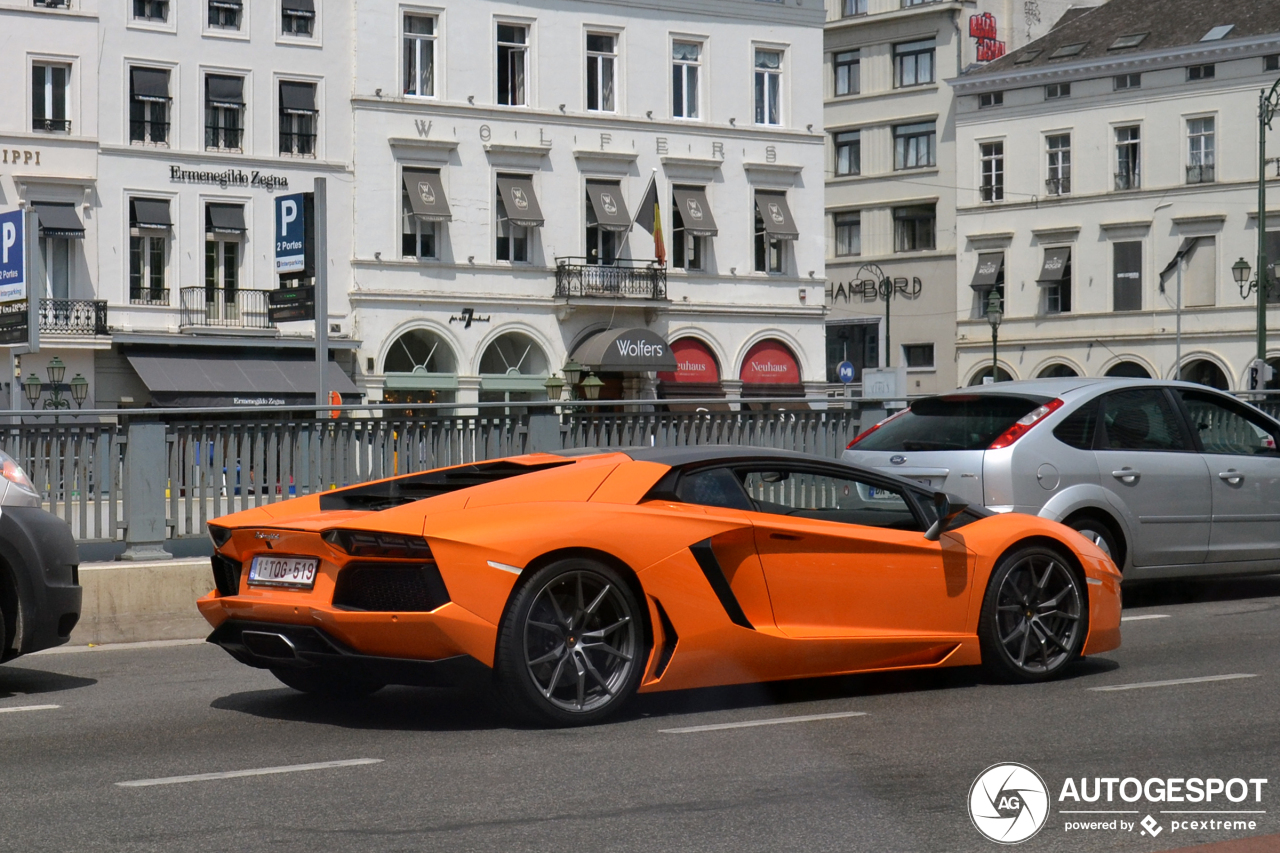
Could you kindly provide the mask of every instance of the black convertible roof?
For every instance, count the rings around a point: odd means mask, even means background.
[[[852,467],[841,459],[787,450],[761,447],[734,445],[696,445],[694,446],[578,448],[556,452],[555,455],[574,457],[619,452],[639,461],[647,461],[677,467],[700,463],[730,461],[757,461],[770,460],[832,464]]]

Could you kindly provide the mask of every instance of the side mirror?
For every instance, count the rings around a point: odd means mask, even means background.
[[[958,497],[944,492],[936,492],[933,497],[937,519],[924,534],[924,538],[929,541],[938,541],[942,533],[949,529],[954,521],[968,508],[969,504]]]

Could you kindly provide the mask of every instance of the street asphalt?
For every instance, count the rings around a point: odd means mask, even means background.
[[[483,695],[395,687],[349,703],[319,701],[282,687],[269,673],[244,667],[214,646],[190,644],[45,653],[0,666],[0,850],[27,851],[603,851],[993,851],[1000,847],[979,834],[968,815],[969,788],[984,769],[1001,761],[1027,764],[1046,781],[1053,808],[1042,831],[1019,848],[1028,851],[1156,851],[1254,836],[1257,840],[1220,851],[1280,849],[1280,577],[1248,580],[1168,583],[1126,590],[1126,618],[1124,625],[1122,649],[1074,664],[1067,678],[1042,685],[993,685],[975,668],[873,675],[639,697],[627,714],[597,727],[575,730],[512,728]],[[1213,807],[1260,810],[1253,832],[1066,831],[1063,809],[1107,806],[1056,802],[1065,778],[1266,778],[1261,804],[1214,801]],[[117,783],[322,763],[350,763],[301,771],[125,787]],[[1255,676],[1104,692],[1090,689],[1222,675]],[[841,716],[760,726],[706,729],[696,727],[832,714]],[[1131,823],[1170,805],[1117,803]]]

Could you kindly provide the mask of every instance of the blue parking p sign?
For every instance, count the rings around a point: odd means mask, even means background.
[[[19,210],[0,215],[0,303],[27,299],[24,262],[25,242],[24,213]]]
[[[299,193],[277,197],[275,205],[276,218],[275,241],[276,274],[302,273],[306,266],[306,223],[304,194]]]
[[[837,375],[840,381],[845,384],[849,384],[853,382],[855,377],[855,367],[848,361],[843,361],[837,365]]]

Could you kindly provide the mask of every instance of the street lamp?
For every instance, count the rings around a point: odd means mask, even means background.
[[[581,385],[583,397],[589,401],[594,401],[598,400],[601,390],[605,383],[592,373],[582,381]]]
[[[71,392],[78,409],[82,408],[83,404],[87,398],[89,383],[81,374],[77,373],[70,382]]]
[[[33,410],[42,393],[42,383],[33,371],[29,376],[22,384],[24,395],[31,406]]]
[[[63,388],[62,381],[65,376],[66,366],[59,357],[55,356],[49,364],[46,370],[50,384],[50,399],[45,402],[44,409],[70,409],[70,402],[63,397]]]
[[[996,289],[992,288],[989,294],[987,302],[987,318],[992,330],[992,382],[998,381],[998,329],[1003,319],[1003,313],[1000,295]]]
[[[550,375],[544,383],[547,394],[547,399],[552,402],[560,401],[565,387],[565,382],[555,375]]]
[[[571,390],[578,385],[585,367],[572,358],[564,366],[563,371],[566,383],[569,385]]]
[[[1258,242],[1258,259],[1256,356],[1259,366],[1258,386],[1263,385],[1261,365],[1265,365],[1267,353],[1266,339],[1267,301],[1269,287],[1268,274],[1269,265],[1266,253],[1266,178],[1265,173],[1266,161],[1266,133],[1280,104],[1280,78],[1266,91],[1260,91],[1259,114],[1258,222],[1257,226]],[[1237,282],[1243,284],[1237,269],[1239,262],[1233,268],[1233,274],[1237,276]],[[1241,286],[1242,298],[1247,298],[1247,292]]]

